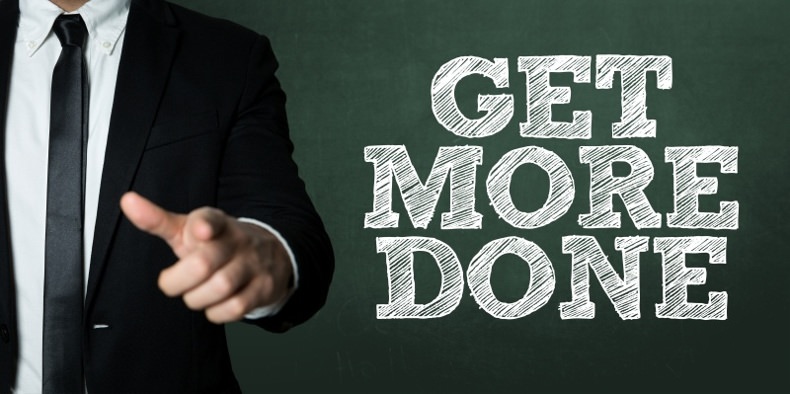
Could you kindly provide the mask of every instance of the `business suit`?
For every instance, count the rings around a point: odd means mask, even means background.
[[[137,229],[121,215],[117,202],[125,191],[134,189],[170,211],[187,212],[204,205],[217,206],[232,216],[256,218],[278,230],[289,243],[299,265],[299,288],[278,315],[252,322],[271,331],[283,331],[309,318],[324,302],[333,266],[328,237],[306,194],[292,159],[284,110],[284,96],[273,74],[277,66],[267,40],[236,25],[206,17],[159,0],[132,0],[110,124],[85,305],[83,346],[86,384],[90,392],[121,391],[239,391],[230,367],[223,327],[209,323],[202,313],[188,310],[180,299],[166,298],[156,286],[158,273],[176,260],[166,243]],[[16,362],[14,287],[10,248],[7,203],[0,213],[0,391],[12,387]],[[0,0],[0,127],[4,128],[13,44],[19,11],[17,0]],[[0,185],[0,201],[7,201],[4,168]],[[93,329],[98,325],[110,328]]]

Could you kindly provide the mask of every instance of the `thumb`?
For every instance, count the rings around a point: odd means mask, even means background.
[[[165,240],[173,247],[174,242],[180,233],[184,225],[185,219],[184,215],[175,214],[167,211],[145,198],[134,192],[127,192],[121,198],[120,205],[122,210],[131,223],[141,230],[157,236]]]
[[[224,234],[227,226],[227,216],[219,209],[207,207],[203,207],[195,210],[186,216],[184,227],[184,231],[188,233],[198,241],[208,241],[218,238]]]

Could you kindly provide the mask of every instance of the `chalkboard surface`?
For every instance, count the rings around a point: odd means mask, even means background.
[[[236,375],[246,392],[790,392],[790,230],[790,131],[787,124],[790,111],[790,1],[432,1],[308,0],[291,2],[182,0],[177,3],[247,26],[270,37],[280,62],[279,78],[289,96],[288,109],[297,162],[334,244],[338,263],[327,306],[313,320],[281,336],[240,324],[228,327]],[[429,319],[378,319],[376,306],[390,301],[386,254],[377,252],[377,237],[428,237],[449,245],[466,271],[475,255],[490,241],[515,236],[539,245],[554,269],[555,287],[546,304],[526,316],[510,320],[496,318],[480,307],[466,283],[460,304],[445,316]],[[483,160],[476,168],[475,208],[482,216],[480,229],[441,229],[440,216],[450,208],[449,186],[445,185],[427,229],[414,228],[397,186],[393,190],[393,211],[401,214],[397,228],[365,228],[365,214],[373,210],[374,164],[365,160],[365,146],[403,145],[423,183],[428,176],[440,147],[480,146]],[[499,217],[485,189],[488,174],[506,153],[525,146],[539,146],[562,159],[575,180],[575,197],[568,211],[557,220],[535,229],[517,228]],[[580,159],[580,146],[632,145],[647,154],[655,175],[643,192],[662,220],[659,228],[637,228],[620,197],[613,198],[614,212],[621,212],[621,228],[585,228],[578,224],[579,215],[590,212],[590,165]],[[590,300],[596,304],[594,319],[562,319],[559,306],[571,300],[571,254],[563,252],[563,236],[593,236],[619,275],[623,275],[622,255],[615,247],[615,237],[648,237],[647,250],[639,254],[639,319],[622,320],[597,277],[590,272]],[[447,130],[432,113],[431,83],[442,65],[463,55],[508,62],[509,86],[497,88],[492,80],[476,74],[459,81],[454,96],[463,115],[478,119],[478,95],[510,94],[514,104],[513,118],[496,134],[482,138],[465,138]],[[571,55],[591,58],[591,81],[575,83],[570,73],[551,74],[550,85],[571,87],[570,104],[551,106],[553,121],[571,122],[574,110],[592,113],[592,137],[580,140],[521,137],[519,123],[527,121],[526,76],[518,69],[519,57]],[[665,160],[666,147],[715,146],[737,147],[737,173],[726,173],[717,162],[697,165],[696,176],[717,178],[717,194],[699,196],[699,211],[719,212],[721,201],[738,201],[738,229],[688,229],[668,227],[667,214],[674,211],[673,163]],[[656,237],[726,237],[726,264],[711,264],[706,254],[688,254],[685,265],[706,270],[705,284],[688,286],[688,302],[709,303],[709,292],[727,292],[726,319],[669,319],[657,317],[656,308],[663,298],[662,255],[656,251]],[[621,79],[615,76],[612,88],[596,88],[598,54],[653,55],[671,58],[671,89],[659,89],[657,72],[646,73],[647,118],[656,120],[655,138],[613,139],[612,124],[621,120]],[[503,302],[517,302],[530,287],[530,267],[513,254],[497,259],[490,278],[495,296]],[[547,199],[550,177],[535,165],[525,165],[514,172],[508,189],[518,210],[537,211]],[[440,271],[428,254],[416,253],[414,264],[416,303],[428,303],[440,292]],[[613,166],[614,175],[627,176],[630,169]]]

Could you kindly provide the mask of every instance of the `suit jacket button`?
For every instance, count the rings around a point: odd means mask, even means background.
[[[6,324],[1,324],[0,327],[0,338],[1,336],[3,342],[6,343],[10,342],[10,337],[9,330]]]

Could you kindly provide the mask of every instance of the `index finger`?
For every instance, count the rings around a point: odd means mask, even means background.
[[[121,208],[128,219],[138,228],[163,239],[173,246],[184,225],[185,219],[184,215],[177,214],[167,211],[154,203],[134,192],[127,192],[122,197],[120,202]]]

